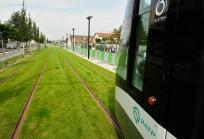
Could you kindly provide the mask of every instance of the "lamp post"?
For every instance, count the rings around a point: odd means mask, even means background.
[[[89,44],[90,42],[90,19],[94,18],[92,17],[94,16],[89,16],[86,18],[88,21],[88,58],[89,60],[90,50]]]
[[[74,51],[74,36],[75,28],[72,28],[73,32],[73,53]]]

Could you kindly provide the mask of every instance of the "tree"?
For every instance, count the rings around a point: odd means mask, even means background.
[[[6,40],[8,39],[8,27],[5,25],[4,24],[0,24],[0,33],[1,39]]]
[[[118,29],[114,29],[113,32],[113,38],[117,38],[115,39],[120,40],[120,35],[122,27],[121,25]]]
[[[21,22],[20,24],[21,18],[21,14],[18,10],[17,12],[13,12],[10,18],[9,23],[9,25],[13,28],[11,29],[12,31],[8,34],[10,34],[9,37],[10,38],[14,40],[20,41],[21,39],[20,38],[20,34],[19,29]]]
[[[39,27],[37,28],[36,41],[39,42],[40,40],[39,37],[40,39],[40,34]]]
[[[113,36],[108,37],[107,39],[109,42],[113,42],[114,40]]]
[[[39,41],[40,43],[44,43],[46,39],[45,35],[42,33],[40,35]]]
[[[27,22],[26,11],[24,3],[24,0],[23,2],[23,6],[21,10],[21,15],[20,22],[19,31],[20,35],[19,33],[20,37],[20,40],[23,41],[28,41],[28,29]]]
[[[32,38],[32,20],[29,13],[28,24],[28,40],[31,40]]]
[[[29,13],[29,16],[27,16],[25,5],[24,1],[23,0],[22,9],[19,11],[17,11],[12,13],[10,18],[8,22],[8,24],[0,24],[0,31],[4,40],[7,40],[8,38],[13,40],[22,41],[26,42],[32,40],[32,39],[38,42],[40,41],[45,37],[46,39],[45,35],[39,36],[41,35],[39,29],[39,28],[33,20],[31,18]],[[40,39],[40,37],[42,37],[41,40]]]
[[[18,29],[12,26],[8,25],[7,24],[8,31],[7,29],[8,34],[8,38],[12,40],[19,40],[19,36],[18,33],[19,35]]]
[[[102,40],[104,42],[106,42],[108,39],[109,38],[103,37]]]
[[[102,42],[102,40],[98,38],[95,39],[95,40],[97,43]]]
[[[37,40],[37,36],[36,38],[37,34],[37,26],[35,22],[33,22],[32,33],[32,40],[33,38],[36,42]]]
[[[9,23],[10,24],[16,28],[19,28],[20,24],[21,16],[21,14],[18,10],[17,12],[13,12],[10,18]]]
[[[3,40],[9,40],[7,39],[16,40],[17,38],[18,37],[16,31],[17,33],[17,29],[12,26],[8,24],[0,24],[0,26],[1,38],[3,38]]]

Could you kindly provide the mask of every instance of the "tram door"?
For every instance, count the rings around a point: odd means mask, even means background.
[[[127,17],[133,17],[131,24],[132,26],[127,30],[129,35],[131,29],[130,41],[128,36],[125,42],[129,44],[128,47],[124,47],[122,52],[125,54],[119,61],[119,66],[117,72],[125,81],[122,86],[124,87],[126,92],[133,98],[136,103],[133,104],[133,114],[129,115],[140,134],[141,134],[140,138],[157,139],[172,139],[177,138],[184,139],[193,138],[193,135],[198,131],[194,131],[195,110],[197,89],[201,79],[199,77],[201,62],[204,56],[203,51],[203,40],[202,36],[203,26],[201,17],[203,17],[203,0],[139,0],[135,0],[134,14]],[[120,68],[125,70],[120,73]],[[120,65],[125,66],[121,68]],[[198,112],[198,117],[200,117]]]
[[[137,81],[136,88],[143,89],[144,97],[144,109],[163,127],[177,138],[193,138],[192,136],[194,128],[194,124],[196,97],[197,90],[199,83],[200,64],[202,53],[202,30],[203,28],[201,16],[202,18],[203,2],[200,0],[193,1],[187,0],[152,0],[150,12],[145,12],[145,8],[141,10],[141,2],[139,15],[140,21],[138,24],[138,33],[140,36],[137,43],[139,43],[136,56],[136,67],[137,67],[133,81]],[[144,80],[143,82],[138,82],[136,78]],[[145,22],[148,18],[150,22]],[[143,0],[144,2],[149,0]]]
[[[176,22],[176,18],[178,2],[171,0],[140,0],[139,9],[139,13],[138,20],[136,24],[136,28],[137,32],[136,37],[136,45],[137,47],[135,56],[135,60],[133,68],[132,82],[133,86],[137,88],[143,95],[143,107],[152,118],[165,129],[166,125],[167,117],[168,93],[171,89],[170,83],[172,68],[172,60],[170,51],[169,51],[171,43],[169,41],[170,36],[171,24]]]
[[[168,108],[168,99],[171,88],[171,84],[172,62],[172,55],[170,51],[171,47],[171,31],[172,24],[176,22],[176,18],[178,6],[178,0],[140,0],[139,5],[138,3],[139,10],[135,25],[136,34],[132,35],[132,41],[135,37],[136,44],[132,45],[131,50],[136,46],[134,52],[130,51],[130,60],[134,55],[134,62],[130,61],[129,66],[133,64],[132,71],[129,72],[132,73],[130,80],[132,81],[133,88],[135,88],[139,91],[134,91],[138,94],[142,94],[142,98],[143,102],[140,104],[150,117],[142,115],[145,119],[148,124],[152,123],[150,127],[155,131],[155,135],[150,133],[151,136],[148,138],[160,138],[164,139],[166,137],[166,133]],[[155,120],[156,123],[151,120],[151,118]],[[143,135],[144,138],[148,136]],[[146,129],[149,131],[149,128]]]

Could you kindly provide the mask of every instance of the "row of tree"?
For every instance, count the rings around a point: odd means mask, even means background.
[[[24,3],[23,1],[23,6],[21,10],[19,11],[13,12],[10,18],[7,23],[1,24],[0,22],[0,37],[1,37],[5,40],[9,40],[7,39],[14,40],[23,42],[27,42],[33,40],[34,40],[37,42],[42,43],[46,40],[46,36],[42,33],[40,33],[39,28],[36,24],[31,18],[29,14],[28,16],[25,7]]]

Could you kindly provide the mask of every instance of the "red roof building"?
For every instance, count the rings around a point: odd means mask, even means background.
[[[99,39],[111,37],[113,36],[113,33],[109,32],[97,32],[99,33],[95,33],[94,37],[95,39]]]
[[[75,35],[74,38],[75,45],[80,45],[78,46],[82,45],[86,45],[88,41],[88,37],[84,35]],[[92,36],[90,36],[90,41],[89,39],[90,45],[93,45],[94,41],[94,37]],[[70,36],[69,40],[70,38],[70,43],[73,43],[73,37],[71,34]]]

